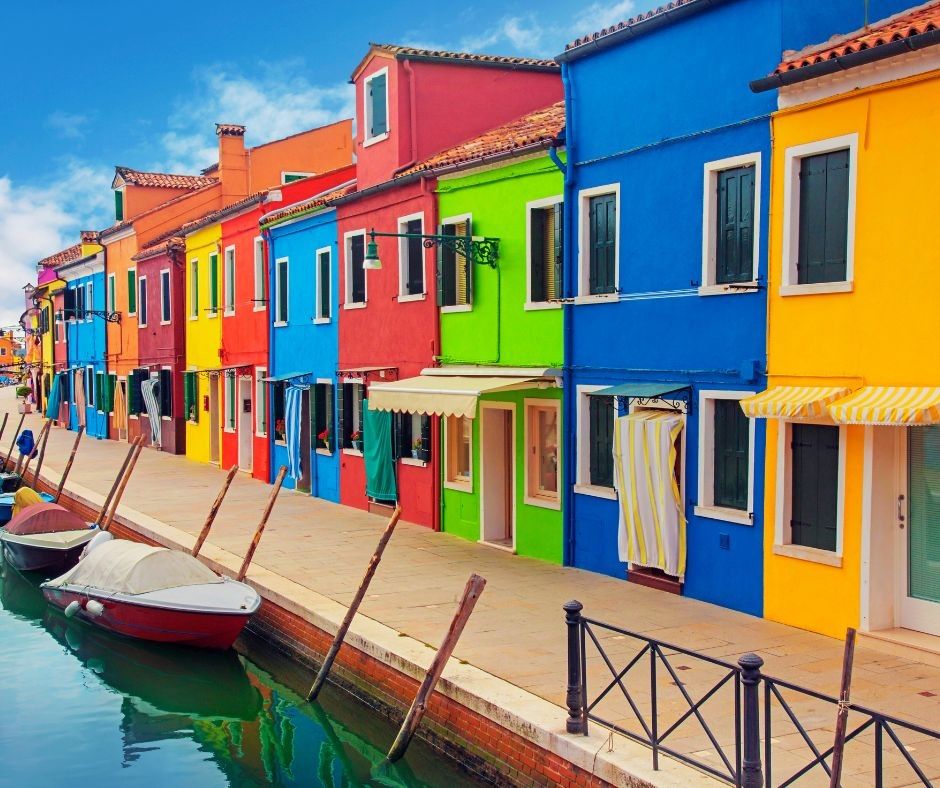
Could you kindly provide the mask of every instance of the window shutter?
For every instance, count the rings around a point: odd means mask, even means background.
[[[159,387],[161,415],[171,417],[173,416],[172,379],[171,371],[167,369],[161,369],[159,372]]]
[[[532,302],[541,302],[547,300],[546,266],[545,264],[548,245],[547,234],[547,212],[543,209],[533,209],[530,215],[531,219],[530,234],[531,244],[530,275],[530,284],[531,288],[530,297]]]
[[[347,439],[346,426],[348,423],[346,411],[346,384],[339,379],[337,390],[337,419],[338,423],[337,438],[337,446],[340,448],[348,447],[349,443]]]
[[[799,284],[837,281],[842,281],[846,278],[847,260],[848,185],[849,150],[841,150],[819,155],[806,157],[800,163],[800,195],[799,236],[797,270]]]
[[[613,398],[605,396],[589,396],[589,427],[590,461],[589,468],[591,485],[613,487]]]
[[[457,269],[456,273],[457,277],[457,304],[462,305],[468,305],[472,304],[472,273],[470,258],[462,254],[457,254],[456,259]],[[461,221],[456,224],[455,229],[455,234],[465,236],[469,238],[471,235],[471,223],[468,221]]]
[[[323,391],[324,424],[329,438],[329,444],[335,450],[336,444],[333,421],[334,400],[332,384],[324,384]]]
[[[749,424],[737,400],[714,400],[713,465],[713,499],[714,505],[746,511],[748,502]]]
[[[331,305],[330,300],[331,290],[330,267],[330,252],[321,252],[319,256],[319,280],[320,284],[319,301],[319,317],[328,319],[331,315]]]
[[[614,194],[591,197],[589,202],[590,242],[590,270],[589,285],[591,294],[606,294],[615,292],[616,221],[616,200]]]
[[[428,415],[421,415],[421,430],[422,446],[420,458],[426,462],[430,461],[432,448],[431,445],[431,417]]]
[[[422,238],[406,238],[406,245],[408,258],[407,265],[406,279],[407,294],[412,295],[424,293],[424,250]],[[423,229],[421,219],[410,220],[406,225],[405,232],[409,234],[420,235]]]
[[[792,459],[791,540],[795,544],[833,551],[837,544],[838,441],[838,427],[797,423],[792,425],[791,442]]]
[[[136,275],[136,270],[128,270],[127,274],[128,292],[128,314],[134,314],[137,310],[137,298]]]
[[[718,195],[716,239],[716,284],[724,284],[749,281],[753,276],[754,167],[741,167],[719,172],[718,177]]]
[[[442,243],[437,245],[436,268],[436,278],[437,306],[440,307],[449,305],[445,300],[445,274],[447,261],[445,248]],[[447,234],[450,225],[438,225],[438,235]]]
[[[564,212],[563,203],[558,203],[553,206],[551,220],[553,227],[554,254],[552,262],[553,272],[553,288],[549,290],[548,295],[549,300],[560,299],[562,296],[563,286],[564,230]]]
[[[129,381],[128,396],[128,414],[140,414],[141,396],[139,370],[136,369],[131,371],[128,377]]]
[[[364,303],[366,299],[365,282],[366,273],[363,267],[365,235],[357,235],[350,238],[350,268],[349,273],[352,281],[350,291],[353,303]]]
[[[69,319],[75,317],[75,289],[68,288],[63,291],[63,319]]]
[[[358,410],[359,420],[359,429],[362,436],[362,444],[364,449],[366,439],[363,416],[365,392],[365,386],[361,383],[355,385],[355,406]]]
[[[378,136],[387,132],[388,128],[386,108],[386,74],[374,76],[369,82],[369,86],[371,110],[371,122],[370,137]]]
[[[124,220],[124,206],[123,193],[119,190],[115,190],[114,194],[115,202],[115,218],[118,223]]]
[[[218,254],[211,254],[209,257],[209,272],[210,276],[209,289],[209,304],[211,312],[215,313],[218,309]]]
[[[94,377],[95,401],[97,404],[99,410],[104,410],[103,395],[103,381],[104,375],[100,372],[96,372]]]

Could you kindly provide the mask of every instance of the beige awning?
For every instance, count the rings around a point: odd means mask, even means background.
[[[540,383],[553,385],[555,381],[540,377],[522,377],[512,376],[494,377],[423,375],[388,383],[374,383],[369,386],[368,399],[370,409],[447,416],[462,416],[473,419],[476,415],[477,401],[481,394],[530,388]]]

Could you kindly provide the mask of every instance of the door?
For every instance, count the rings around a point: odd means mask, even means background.
[[[251,390],[253,380],[249,377],[238,377],[237,417],[238,421],[237,427],[238,431],[238,458],[239,468],[244,471],[251,472],[253,465],[253,422]]]
[[[940,426],[910,427],[907,431],[906,483],[907,499],[907,521],[899,520],[899,626],[935,635],[940,635]],[[904,514],[903,502],[899,502],[899,513]]]
[[[209,402],[210,462],[218,464],[219,462],[220,419],[219,406],[219,386],[223,383],[224,379],[221,375],[215,376],[209,378],[208,392]]]
[[[296,483],[296,489],[301,492],[311,493],[311,407],[310,390],[306,389],[302,391],[301,410],[300,465],[301,476]]]
[[[480,433],[481,437],[481,512],[482,518],[481,529],[482,541],[514,550],[514,480],[515,476],[514,427],[514,406],[501,406],[489,403],[481,404],[479,411],[481,415]]]

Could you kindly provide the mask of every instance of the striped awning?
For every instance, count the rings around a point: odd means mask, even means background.
[[[745,414],[751,418],[770,418],[793,419],[824,418],[828,415],[827,406],[847,395],[851,389],[843,387],[814,387],[780,386],[768,389],[755,395],[741,400],[741,406]]]
[[[473,419],[476,415],[478,399],[482,394],[527,389],[548,381],[540,376],[514,376],[496,377],[420,375],[420,376],[387,383],[374,383],[369,386],[368,401],[370,410],[394,411],[444,416],[460,416]]]
[[[909,387],[869,386],[860,389],[830,405],[828,409],[834,421],[841,424],[876,425],[923,425],[940,424],[940,387]]]

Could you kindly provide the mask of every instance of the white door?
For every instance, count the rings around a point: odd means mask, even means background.
[[[238,377],[238,394],[236,406],[238,410],[236,417],[238,421],[237,425],[238,433],[238,458],[239,468],[244,471],[251,472],[253,465],[253,421],[251,393],[252,385],[252,379],[247,377]]]
[[[901,627],[940,636],[940,426],[907,428],[906,451],[902,452],[903,499],[899,497],[898,548],[898,623]]]

